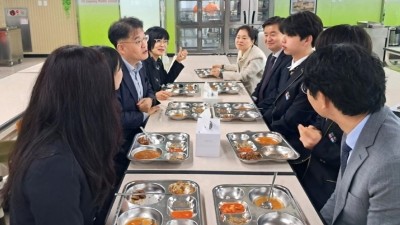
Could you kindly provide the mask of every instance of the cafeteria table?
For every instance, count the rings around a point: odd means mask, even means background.
[[[24,111],[27,106],[29,102],[32,89],[38,75],[37,73],[23,73],[19,72],[1,79],[0,80],[0,104],[1,108],[0,119],[0,126],[16,116],[20,114]]]
[[[201,78],[196,74],[194,70],[196,69],[205,68],[210,68],[215,64],[230,64],[229,60],[228,60],[227,56],[223,55],[190,55],[183,61],[182,62],[184,66],[185,66],[175,81],[176,82],[199,82],[214,81],[218,81],[222,79],[218,78],[212,77],[205,78]]]
[[[190,180],[195,182],[200,186],[201,206],[200,210],[202,211],[204,223],[198,225],[217,225],[217,218],[215,210],[212,190],[215,186],[223,184],[271,184],[273,175],[267,175],[263,176],[257,175],[228,175],[194,174],[126,174],[123,179],[119,192],[123,192],[125,185],[132,181],[147,181],[151,180],[155,181],[160,180]],[[275,184],[284,186],[289,189],[290,193],[291,193],[303,212],[307,220],[306,224],[318,225],[323,224],[318,214],[315,210],[312,205],[297,179],[294,175],[278,175]],[[120,202],[120,197],[116,197],[113,204],[106,221],[106,225],[114,225],[115,223],[117,207]],[[255,221],[254,223],[249,223],[249,225],[255,225]]]
[[[291,174],[294,173],[287,162],[274,162],[268,161],[250,164],[242,163],[236,156],[226,136],[227,132],[262,131],[264,132],[269,130],[262,118],[258,118],[256,121],[246,122],[234,120],[230,122],[221,122],[220,149],[221,153],[219,157],[198,157],[194,155],[195,151],[196,135],[196,121],[192,119],[178,120],[172,120],[165,115],[165,110],[169,102],[174,101],[190,101],[195,102],[204,100],[200,94],[190,97],[180,97],[178,96],[172,97],[167,101],[161,101],[161,110],[150,116],[145,128],[147,132],[183,132],[189,134],[190,138],[190,157],[184,162],[180,164],[164,162],[155,162],[149,163],[131,162],[126,173],[135,173],[139,172],[154,173],[169,171],[173,173],[230,173],[253,174],[270,174],[275,171]],[[239,83],[241,90],[238,95],[219,95],[220,102],[253,102],[245,90],[243,85]],[[201,90],[205,84],[199,84]]]

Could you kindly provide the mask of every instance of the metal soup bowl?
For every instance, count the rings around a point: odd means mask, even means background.
[[[134,208],[127,211],[123,213],[119,216],[117,221],[117,225],[125,225],[130,221],[136,218],[146,218],[154,220],[156,223],[156,225],[161,225],[163,221],[163,217],[161,213],[157,210],[153,208],[147,207],[137,207],[139,208]]]
[[[304,223],[298,218],[288,213],[280,212],[271,212],[263,215],[258,218],[257,225],[304,225]]]

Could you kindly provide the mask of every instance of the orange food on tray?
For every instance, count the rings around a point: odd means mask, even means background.
[[[171,152],[183,152],[183,149],[180,147],[170,147],[169,150]]]
[[[175,219],[189,219],[193,217],[193,212],[190,210],[182,210],[180,211],[172,211],[171,213],[171,217]]]
[[[148,218],[135,218],[131,220],[126,223],[125,225],[157,225],[156,221],[152,219]]]
[[[272,209],[277,210],[285,208],[285,207],[282,201],[277,198],[271,197],[273,198],[269,198],[268,196],[260,196],[254,200],[255,205],[259,207],[265,202],[270,201],[272,205]]]
[[[245,210],[245,208],[243,204],[237,203],[224,203],[224,204],[220,206],[220,212],[223,213],[227,214],[230,213],[243,213]]]
[[[252,152],[253,150],[251,146],[240,146],[239,149],[240,152]]]
[[[279,141],[273,138],[269,137],[257,137],[255,140],[262,145],[275,145],[279,144]]]
[[[145,150],[141,151],[135,154],[134,155],[133,157],[137,160],[149,159],[153,159],[158,158],[162,155],[158,152],[153,150]]]

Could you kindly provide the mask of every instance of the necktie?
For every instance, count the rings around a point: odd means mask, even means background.
[[[274,63],[276,59],[276,57],[275,56],[271,56],[271,58],[267,64],[266,69],[265,67],[266,72],[263,81],[259,90],[258,96],[259,102],[263,99],[264,95],[264,91],[269,81],[272,74],[272,71]]]
[[[342,177],[346,168],[349,155],[350,151],[352,150],[345,142],[341,149],[342,150],[341,159],[341,171]]]

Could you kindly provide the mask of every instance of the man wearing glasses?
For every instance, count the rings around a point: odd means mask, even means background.
[[[154,93],[142,67],[142,60],[145,60],[148,56],[147,43],[148,39],[143,30],[143,23],[139,19],[133,17],[123,18],[111,25],[108,32],[109,39],[121,56],[123,61],[122,69],[123,75],[123,79],[119,90],[117,94],[121,105],[123,129],[125,141],[122,147],[123,152],[116,156],[117,165],[122,168],[117,168],[118,172],[124,171],[129,163],[126,154],[132,144],[133,138],[136,134],[140,132],[140,127],[145,125],[148,116],[157,111],[158,107],[154,106],[156,102]]]
[[[341,156],[340,169],[335,190],[320,212],[327,224],[399,224],[400,202],[400,119],[394,115],[388,107],[384,105],[386,100],[385,95],[386,85],[385,72],[379,59],[371,55],[371,53],[358,44],[343,44],[329,45],[318,49],[309,58],[304,74],[304,86],[307,91],[307,97],[312,106],[322,117],[330,119],[336,123],[344,132],[341,143]]]

